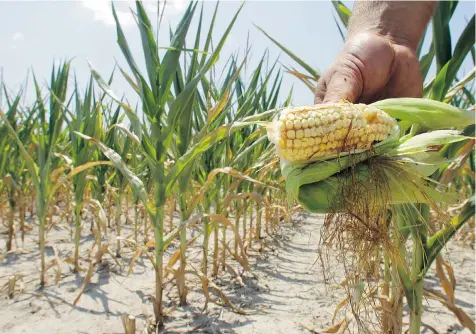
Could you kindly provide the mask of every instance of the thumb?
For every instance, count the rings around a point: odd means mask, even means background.
[[[323,103],[333,103],[343,99],[352,103],[356,103],[356,102],[360,96],[363,89],[363,85],[362,80],[349,69],[348,71],[337,71],[330,77],[326,86],[326,92],[323,99]]]

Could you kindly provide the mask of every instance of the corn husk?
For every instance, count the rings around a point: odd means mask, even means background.
[[[346,203],[346,199],[342,197],[344,186],[350,187],[354,184],[372,184],[378,183],[376,187],[363,187],[365,196],[378,196],[379,188],[385,187],[388,194],[386,200],[388,204],[423,203],[431,204],[437,202],[451,203],[457,200],[457,196],[429,178],[441,165],[448,162],[438,151],[441,146],[451,143],[467,140],[467,136],[462,135],[460,129],[474,123],[474,113],[449,106],[443,103],[421,99],[391,99],[374,104],[397,119],[405,128],[407,124],[417,125],[426,131],[415,135],[405,135],[404,129],[364,152],[349,154],[344,152],[340,156],[321,161],[314,161],[307,163],[295,163],[281,160],[281,170],[286,182],[286,190],[290,204],[296,201],[310,212],[321,213],[343,210],[353,203]],[[372,172],[378,170],[379,180],[373,179]]]

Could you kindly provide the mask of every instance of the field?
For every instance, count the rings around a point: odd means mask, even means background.
[[[475,67],[468,74],[461,71],[464,60],[474,58],[474,16],[452,44],[449,23],[457,1],[440,2],[433,17],[433,34],[429,49],[417,49],[424,80],[424,98],[385,99],[362,107],[344,101],[328,106],[292,106],[292,93],[282,91],[282,83],[293,76],[312,91],[321,74],[259,27],[261,32],[296,64],[287,66],[271,60],[266,52],[247,78],[241,70],[248,66],[249,49],[230,56],[222,69],[216,64],[241,9],[231,15],[225,31],[214,31],[218,5],[210,22],[203,22],[199,3],[190,2],[179,23],[170,30],[170,46],[164,47],[156,41],[162,17],[150,17],[140,0],[134,9],[143,50],[132,52],[113,5],[117,42],[128,68],[116,67],[113,73],[103,73],[90,62],[90,79],[84,88],[78,84],[70,61],[55,63],[47,83],[33,75],[19,91],[12,91],[3,80],[0,86],[0,333],[300,333],[475,333],[476,317],[474,195],[475,150],[474,89]],[[137,106],[112,87],[116,76],[123,76],[139,99]],[[332,2],[343,39],[351,11],[342,2]],[[32,86],[36,97],[30,104],[24,97],[27,85]],[[320,157],[301,161],[313,150],[324,150]],[[192,24],[197,24],[196,34],[189,37]],[[436,69],[433,77],[427,77],[433,64]],[[135,60],[143,55],[142,67]]]
[[[322,216],[301,213],[293,215],[292,222],[282,224],[274,236],[263,241],[266,245],[264,250],[261,245],[249,253],[252,273],[239,277],[224,272],[215,281],[234,304],[250,314],[245,315],[234,312],[226,307],[211,304],[206,312],[202,312],[204,300],[199,281],[190,282],[189,304],[186,308],[174,307],[176,296],[174,289],[170,286],[166,302],[173,310],[162,333],[312,333],[309,329],[319,331],[328,327],[336,305],[344,296],[343,292],[332,286],[345,276],[341,268],[335,260],[332,280],[325,282],[317,253],[317,241],[322,224]],[[150,308],[149,294],[153,294],[153,273],[150,263],[139,259],[129,276],[127,265],[135,252],[125,251],[119,266],[113,259],[107,257],[96,271],[80,302],[73,308],[72,303],[82,283],[82,276],[75,275],[67,263],[62,263],[61,282],[42,291],[36,289],[36,278],[38,258],[34,253],[33,240],[29,239],[27,244],[32,246],[32,251],[12,256],[2,263],[2,282],[11,274],[20,273],[25,275],[22,281],[24,291],[11,300],[3,299],[0,305],[2,310],[0,328],[4,333],[28,333],[33,326],[38,333],[123,333],[123,327],[120,319],[122,314],[129,314],[137,317],[137,331],[142,331]],[[456,285],[457,304],[474,319],[475,282],[474,277],[475,256],[473,250],[451,242],[445,254],[451,254],[448,258],[456,273]],[[423,322],[433,327],[439,333],[470,333],[469,329],[463,329],[451,312],[435,301],[424,301],[425,312]],[[58,228],[50,239],[57,249],[59,257],[66,257],[74,246],[66,228]],[[427,278],[427,285],[442,292],[433,269]],[[88,257],[87,251],[91,244],[86,238],[82,244],[84,259]],[[198,249],[190,249],[190,259],[195,264],[200,261],[195,255]],[[56,275],[52,271],[49,280],[53,281]]]

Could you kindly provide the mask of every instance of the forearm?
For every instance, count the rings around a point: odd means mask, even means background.
[[[356,1],[349,23],[349,31],[348,38],[363,32],[374,32],[388,37],[398,44],[407,45],[414,49],[416,49],[425,31],[425,29],[436,7],[437,1],[400,1],[396,0],[390,1]]]

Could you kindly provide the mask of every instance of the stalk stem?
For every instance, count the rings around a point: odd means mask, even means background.
[[[177,280],[177,284],[179,292],[179,301],[181,306],[187,305],[187,291],[185,281],[186,259],[186,228],[183,228],[180,232],[180,265]],[[183,192],[182,194],[181,192],[179,201],[180,201],[179,205],[181,214],[181,221],[184,222],[189,218],[186,215],[186,204]]]
[[[240,216],[240,207],[238,201],[236,201],[235,206],[235,225],[236,233],[239,233],[240,227],[239,228]],[[235,239],[234,246],[235,254],[238,254],[238,241],[236,237]]]
[[[156,320],[158,327],[162,327],[164,322],[163,315],[162,299],[163,295],[163,254],[164,250],[163,231],[163,226],[164,210],[163,205],[157,208],[156,214],[156,218],[154,226],[155,244],[155,253],[157,270],[156,271],[156,289],[155,304],[154,308]]]
[[[121,235],[121,203],[121,194],[118,194],[116,198],[116,218],[115,216],[116,222],[116,227],[117,235],[115,236],[120,237]],[[120,241],[121,240],[117,240],[116,249],[116,257],[120,257],[121,246]]]
[[[215,221],[213,224],[214,230],[214,246],[213,261],[212,276],[217,276],[218,274],[218,267],[219,247],[219,230],[218,225]],[[215,197],[214,209],[216,214],[219,214],[219,206],[218,197]]]
[[[246,198],[243,202],[242,213],[243,211],[243,244],[246,240],[247,230],[247,203]],[[242,252],[246,253],[246,252],[243,248]],[[244,254],[241,255],[244,256]],[[245,248],[246,250],[246,245]]]
[[[410,315],[410,327],[409,334],[420,334],[421,318],[423,310],[422,306],[423,286],[424,281],[422,276],[421,276],[425,254],[423,241],[426,240],[426,236],[421,234],[425,232],[423,225],[429,221],[429,206],[424,204],[420,205],[420,219],[416,223],[419,228],[412,229],[413,244],[411,277],[412,281],[412,297],[409,301]]]
[[[202,248],[203,252],[202,265],[202,271],[205,276],[207,276],[208,272],[208,257],[209,243],[210,229],[209,218],[205,217],[203,222],[204,224],[204,235]],[[205,208],[204,206],[205,213],[209,213],[210,211],[210,204],[208,200],[206,199],[204,204]]]
[[[80,205],[78,202],[75,206],[75,240],[74,261],[74,267],[73,272],[77,273],[80,270],[79,265],[79,248],[81,229],[81,210]]]
[[[39,235],[40,243],[40,255],[41,260],[40,268],[41,266],[40,275],[40,287],[44,287],[46,283],[46,275],[45,254],[45,233],[46,217],[44,213],[42,208],[39,215],[40,224],[39,225],[39,231],[40,237]]]
[[[134,205],[134,239],[137,244],[138,241],[138,214],[139,216],[138,209],[138,204],[137,201]]]
[[[262,209],[260,201],[259,203],[258,201],[257,208],[256,234],[255,236],[256,240],[260,240],[261,239],[262,219]]]
[[[25,210],[26,212],[25,203],[23,196],[22,196],[20,200],[20,217],[21,235],[22,247],[24,246],[25,230]]]
[[[12,249],[13,245],[14,225],[14,209],[15,207],[14,200],[10,198],[8,202],[9,202],[8,222],[8,236],[7,247],[7,251],[9,251]]]

